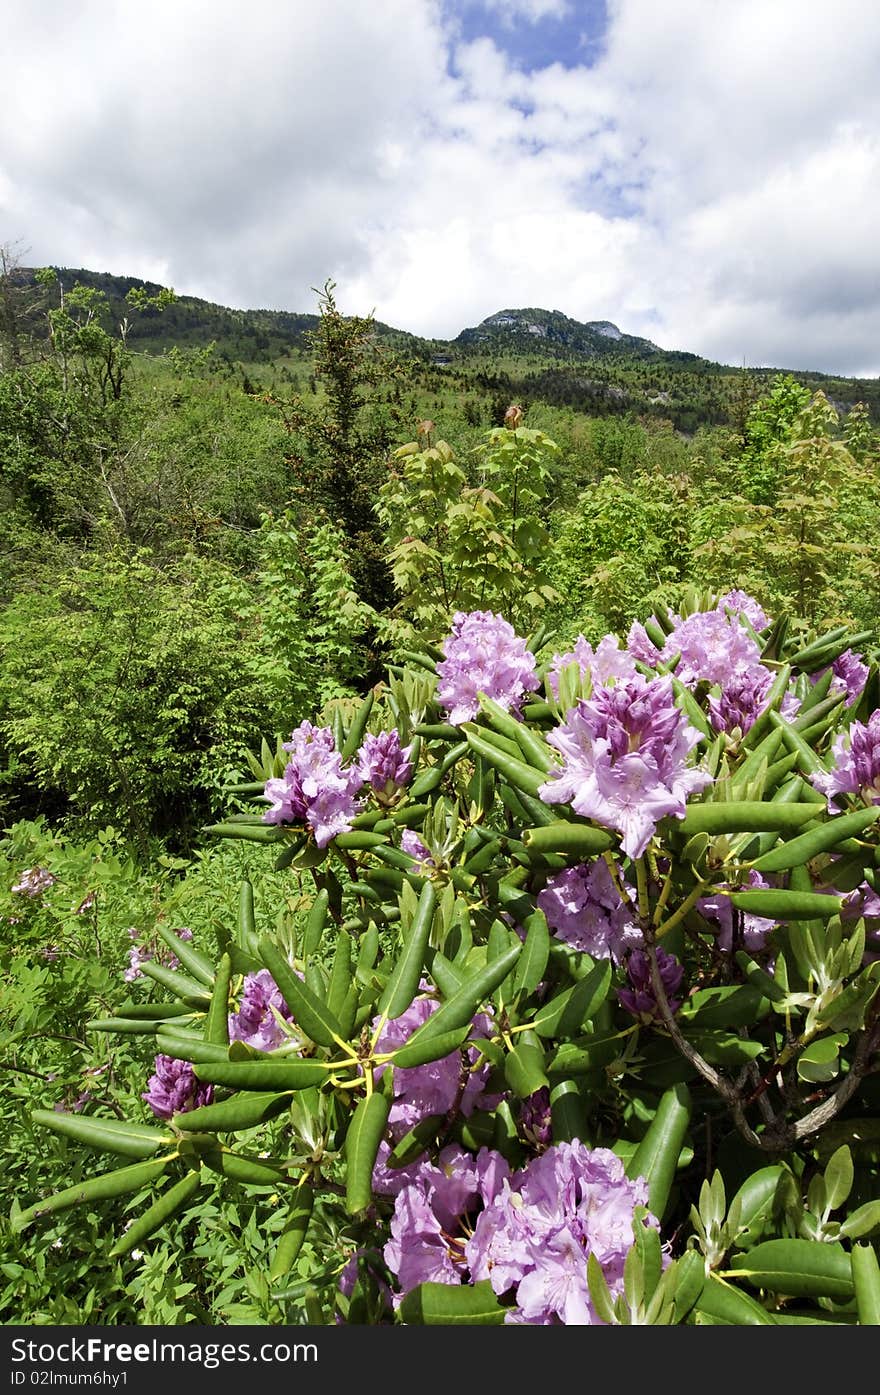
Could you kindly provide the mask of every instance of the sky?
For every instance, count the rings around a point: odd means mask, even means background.
[[[5,0],[3,81],[0,85],[0,239],[27,265],[53,264],[142,277],[227,306],[315,312],[318,288],[332,278],[339,307],[429,337],[446,338],[504,308],[540,307],[583,320],[611,320],[624,331],[729,364],[809,369],[859,376],[880,375],[880,4],[872,0],[652,0],[246,0]]]

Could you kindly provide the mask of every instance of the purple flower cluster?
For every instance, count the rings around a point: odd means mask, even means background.
[[[289,1020],[293,1017],[268,970],[262,969],[245,976],[240,1004],[237,1012],[228,1016],[229,1041],[240,1040],[262,1051],[273,1051],[287,1039],[278,1017]]]
[[[625,1009],[646,1024],[662,1017],[653,984],[649,957],[644,951],[637,949],[628,954],[626,969],[630,987],[617,989],[618,1000]],[[670,1009],[673,1015],[681,1005],[681,998],[677,996],[683,977],[683,967],[675,956],[658,947],[656,951],[659,973]]]
[[[587,1283],[587,1258],[594,1254],[614,1296],[622,1292],[624,1261],[633,1244],[634,1209],[648,1202],[645,1179],[627,1180],[621,1160],[607,1148],[589,1149],[577,1140],[554,1145],[513,1175],[503,1157],[483,1148],[475,1159],[453,1147],[442,1150],[437,1165],[423,1164],[416,1178],[399,1193],[384,1256],[403,1293],[426,1281],[454,1284],[489,1280],[497,1296],[513,1298],[510,1321],[530,1325],[593,1325],[601,1322],[592,1304]]]
[[[869,673],[869,666],[865,664],[861,655],[848,648],[831,664],[832,676],[828,695],[846,694],[846,707],[852,707],[863,692]],[[827,669],[811,675],[811,681],[815,683]]]
[[[769,625],[770,620],[758,601],[742,590],[735,589],[728,592],[719,599],[716,607],[718,611],[744,616],[755,632],[759,634]]]
[[[356,797],[363,781],[359,766],[343,768],[341,756],[336,749],[332,730],[328,727],[316,727],[304,720],[283,748],[292,755],[283,776],[267,780],[263,797],[273,805],[262,818],[264,822],[277,824],[304,821],[313,832],[317,846],[323,848],[338,834],[349,831],[359,808]]]
[[[599,643],[594,651],[591,644],[580,634],[571,652],[554,655],[546,678],[555,697],[559,697],[559,678],[563,669],[574,663],[578,665],[582,678],[589,676],[593,687],[604,685],[616,680],[626,680],[634,676],[636,672],[634,655],[626,649],[620,649],[618,637],[607,634]]]
[[[552,1138],[552,1115],[549,1089],[545,1086],[520,1101],[518,1123],[521,1134],[530,1145],[538,1151],[548,1147]]]
[[[705,788],[712,778],[707,772],[686,767],[687,756],[701,738],[675,704],[670,676],[649,679],[637,674],[626,682],[598,689],[590,700],[581,700],[547,739],[564,757],[561,769],[552,771],[538,793],[547,804],[570,802],[575,812],[622,833],[622,849],[633,859],[644,852],[660,818],[667,815],[683,818],[688,795]]]
[[[154,1074],[149,1078],[147,1090],[142,1096],[157,1117],[169,1120],[175,1113],[186,1112],[210,1103],[213,1097],[213,1086],[198,1081],[195,1077],[192,1064],[159,1053],[155,1059]]]
[[[24,895],[34,898],[40,895],[55,883],[56,877],[47,869],[37,866],[23,872],[16,883],[11,888],[11,893]]]
[[[404,829],[401,835],[401,850],[425,868],[434,868],[436,864],[429,849],[418,834],[413,829]]]
[[[411,760],[412,745],[402,749],[398,730],[392,729],[377,735],[367,734],[359,752],[358,767],[362,783],[368,785],[376,794],[381,802],[387,802],[395,798],[401,789],[412,779],[413,767]]]
[[[834,763],[830,772],[819,771],[810,775],[811,783],[827,797],[829,812],[835,812],[833,801],[837,795],[856,794],[868,805],[880,803],[880,708],[871,714],[867,723],[853,722],[847,731],[839,733],[832,745]]]
[[[434,1115],[445,1116],[452,1111],[468,1117],[478,1108],[489,1108],[498,1102],[498,1096],[489,1096],[484,1093],[490,1069],[487,1063],[479,1064],[479,1052],[472,1046],[421,1066],[394,1069],[394,1096],[388,1118],[388,1132],[392,1142],[398,1141],[424,1118]],[[423,979],[421,986],[423,991],[399,1017],[385,1023],[376,1042],[377,1053],[391,1052],[405,1044],[409,1038],[439,1007],[438,1001],[425,993],[429,986]],[[414,1168],[389,1169],[386,1165],[391,1148],[384,1140],[380,1148],[373,1177],[374,1190],[387,1195],[395,1195],[411,1176]],[[481,1013],[472,1020],[475,1037],[490,1037],[493,1029],[489,1015]],[[375,1071],[377,1079],[384,1073],[384,1066]],[[379,1027],[380,1018],[373,1021],[373,1030]]]
[[[760,667],[760,649],[738,620],[718,610],[694,613],[682,620],[671,632],[660,658],[665,661],[680,653],[675,675],[686,685],[694,688],[700,681],[725,686],[735,676]]]
[[[715,895],[697,901],[697,909],[707,920],[714,921],[718,927],[718,947],[726,953],[731,953],[734,947],[734,908],[727,893],[731,888],[719,888]],[[743,948],[753,954],[764,948],[769,934],[776,925],[776,921],[740,911],[740,934],[736,948]],[[750,889],[767,889],[769,884],[758,871],[750,870],[745,885]]]
[[[537,897],[537,905],[545,914],[548,925],[555,935],[577,950],[598,958],[620,959],[625,949],[642,943],[631,900],[623,901],[604,859],[600,858],[590,863],[582,863],[553,874]]]
[[[438,701],[445,708],[450,724],[457,725],[475,719],[479,712],[479,694],[484,694],[505,709],[519,715],[525,695],[539,688],[534,655],[527,649],[525,641],[516,635],[511,625],[499,615],[486,611],[456,612],[453,618],[452,633],[443,641],[444,660],[436,665],[440,681],[437,692]]]

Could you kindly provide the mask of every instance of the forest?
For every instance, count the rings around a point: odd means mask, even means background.
[[[424,340],[341,310],[329,279],[310,314],[225,310],[141,281],[57,268],[24,269],[6,248],[0,263],[0,1058],[4,1088],[0,1303],[32,1324],[410,1323],[873,1324],[880,1322],[880,1028],[878,1024],[880,745],[880,387],[788,368],[734,369],[535,310],[545,335],[485,323],[451,341]]]

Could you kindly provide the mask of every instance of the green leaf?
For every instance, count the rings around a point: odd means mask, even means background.
[[[867,809],[862,809],[830,819],[819,827],[796,837],[756,859],[751,866],[761,872],[776,872],[802,865],[837,846],[845,840],[863,831],[880,818],[880,805]]]
[[[626,1167],[626,1174],[629,1178],[644,1177],[648,1183],[648,1208],[661,1221],[669,1196],[679,1156],[690,1120],[692,1104],[690,1093],[686,1085],[678,1083],[662,1095],[655,1115],[645,1135]]]
[[[436,895],[432,881],[425,881],[420,894],[416,912],[407,934],[403,949],[393,969],[387,985],[379,1001],[379,1011],[391,1019],[398,1017],[409,1007],[416,995],[428,947],[436,902]]]
[[[832,1156],[825,1169],[824,1178],[826,1190],[826,1204],[830,1210],[836,1210],[845,1203],[851,1192],[854,1181],[854,1170],[851,1152],[847,1145],[842,1145]]]
[[[302,960],[308,960],[317,950],[325,927],[329,910],[329,890],[325,887],[319,890],[310,910],[303,938],[302,951]]]
[[[485,967],[469,977],[458,991],[446,1002],[408,1039],[409,1046],[469,1024],[478,1008],[506,977],[515,964],[522,950],[522,945],[517,943]]]
[[[360,1101],[348,1129],[345,1140],[346,1175],[345,1180],[347,1210],[353,1215],[366,1209],[372,1201],[372,1175],[378,1151],[387,1123],[391,1100],[386,1095],[375,1091]]]
[[[201,1170],[197,1169],[189,1172],[159,1196],[155,1202],[143,1213],[115,1243],[108,1254],[111,1259],[121,1257],[149,1238],[165,1223],[185,1208],[202,1185]]]
[[[854,1296],[850,1255],[838,1244],[800,1239],[777,1239],[764,1242],[745,1253],[734,1256],[731,1262],[732,1270],[754,1287],[793,1297],[825,1297],[847,1302]]]
[[[142,961],[142,972],[159,983],[183,1002],[207,1009],[211,1000],[211,994],[206,985],[188,976],[169,969],[153,961]]]
[[[151,1157],[162,1147],[173,1143],[174,1135],[156,1128],[116,1119],[99,1119],[92,1116],[37,1109],[30,1112],[34,1122],[88,1146],[121,1155],[143,1159]]]
[[[749,1176],[736,1193],[731,1203],[730,1212],[738,1214],[739,1218],[737,1233],[733,1238],[734,1243],[741,1248],[755,1243],[772,1223],[777,1208],[781,1182],[788,1170],[781,1165],[775,1164],[758,1170]]]
[[[843,898],[825,894],[790,890],[748,890],[731,893],[729,899],[736,908],[748,913],[774,920],[793,920],[814,919],[829,920],[840,912],[843,904]]]
[[[274,1283],[285,1277],[292,1267],[299,1253],[306,1235],[312,1214],[314,1202],[314,1192],[308,1185],[303,1184],[298,1186],[290,1207],[284,1228],[279,1238],[269,1270],[269,1283]]]
[[[876,1253],[872,1246],[864,1244],[858,1244],[853,1247],[851,1258],[852,1275],[860,1325],[880,1325],[880,1268]]]
[[[523,950],[514,972],[513,985],[513,996],[527,995],[535,991],[544,976],[549,956],[550,935],[545,916],[542,911],[536,911],[527,921],[523,928],[526,933]]]
[[[877,1233],[880,1229],[880,1198],[864,1204],[851,1213],[840,1226],[840,1235],[845,1238],[858,1239]]]
[[[341,750],[342,763],[345,764],[352,760],[360,747],[373,706],[375,693],[371,689],[359,708],[350,726]]]
[[[522,831],[522,841],[529,851],[536,854],[559,853],[585,858],[596,856],[615,846],[614,836],[604,829],[598,828],[586,823],[560,820]]]
[[[44,1199],[19,1213],[11,1222],[14,1233],[19,1233],[33,1222],[46,1216],[82,1203],[104,1200],[140,1190],[158,1177],[173,1162],[173,1154],[161,1158],[137,1163],[87,1180]]]
[[[222,1046],[228,1046],[229,1040],[228,1026],[229,1004],[229,992],[232,969],[231,957],[225,952],[221,957],[215,978],[210,1006],[205,1021],[204,1038],[207,1043]]]
[[[507,1310],[500,1305],[488,1279],[474,1284],[460,1285],[426,1282],[411,1290],[404,1298],[399,1311],[401,1320],[408,1325],[499,1325],[504,1323]]]
[[[159,923],[157,930],[159,935],[194,979],[211,989],[214,982],[214,968],[210,960],[189,942],[181,938],[171,929]]]
[[[725,1325],[776,1325],[773,1316],[750,1296],[711,1273],[707,1277],[701,1293],[695,1304],[695,1312],[704,1314]]]
[[[525,1098],[550,1085],[545,1070],[545,1060],[544,1051],[536,1034],[530,1030],[517,1035],[516,1046],[506,1054],[504,1065],[504,1072],[507,1083],[513,1092],[520,1098]]]
[[[326,1083],[330,1066],[324,1062],[298,1059],[267,1061],[237,1061],[197,1063],[194,1071],[198,1079],[229,1088],[258,1091],[295,1091]]]
[[[816,816],[818,806],[814,803],[743,801],[689,804],[683,820],[670,822],[670,828],[686,838],[702,832],[712,835],[727,833],[772,831],[793,831]]]
[[[173,1119],[174,1126],[184,1132],[233,1132],[254,1127],[276,1116],[289,1106],[291,1098],[290,1093],[255,1092],[176,1114]]]
[[[262,962],[272,975],[281,994],[300,1028],[316,1044],[331,1047],[344,1040],[341,1024],[317,995],[300,980],[276,946],[267,936],[259,940],[259,952]]]
[[[410,1068],[426,1064],[444,1058],[460,1047],[469,1035],[470,1022],[461,1027],[413,1043],[412,1038],[403,1046],[396,1051],[391,1059],[394,1066],[402,1068]]]

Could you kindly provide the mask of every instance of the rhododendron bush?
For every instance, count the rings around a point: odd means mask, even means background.
[[[648,1324],[877,1323],[880,1319],[880,1150],[880,688],[869,636],[834,630],[805,644],[743,591],[698,595],[600,642],[521,635],[494,610],[458,611],[439,647],[409,654],[346,720],[306,722],[253,762],[254,782],[230,789],[231,814],[209,834],[273,846],[278,878],[296,878],[306,904],[293,934],[273,926],[272,907],[256,907],[247,880],[214,948],[162,932],[178,966],[147,958],[132,997],[92,1030],[155,1034],[156,1059],[138,1119],[39,1111],[46,1127],[120,1157],[120,1166],[16,1212],[17,1228],[89,1199],[150,1191],[113,1251],[124,1255],[188,1209],[208,1182],[260,1190],[287,1213],[286,1229],[265,1257],[265,1277],[294,1319],[369,1323]],[[321,1263],[302,1272],[305,1237]]]

